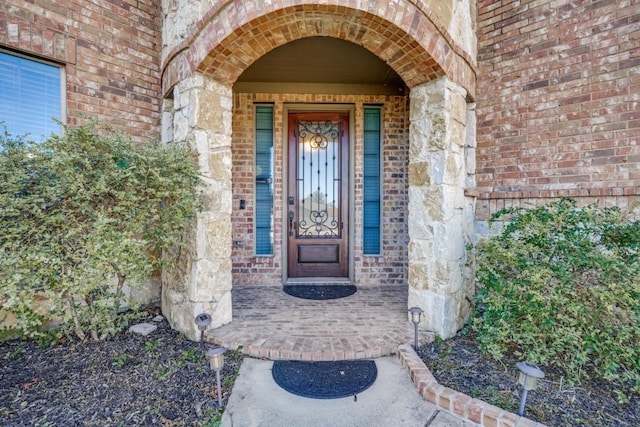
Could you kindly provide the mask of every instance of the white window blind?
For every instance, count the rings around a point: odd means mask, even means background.
[[[28,134],[30,138],[38,141],[47,137],[52,133],[58,133],[61,129],[54,119],[63,121],[61,90],[61,68],[56,66],[14,55],[4,52],[0,52],[0,127],[5,126],[12,136]]]

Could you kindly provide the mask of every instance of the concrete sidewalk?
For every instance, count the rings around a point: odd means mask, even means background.
[[[408,375],[396,357],[386,357],[375,359],[378,371],[378,377],[372,386],[358,395],[356,401],[353,397],[337,399],[316,399],[304,398],[290,393],[279,387],[274,381],[271,373],[272,361],[254,359],[246,357],[244,360],[222,419],[222,427],[377,427],[425,426],[434,427],[471,427],[475,425],[464,421],[445,411],[425,401],[416,390]]]

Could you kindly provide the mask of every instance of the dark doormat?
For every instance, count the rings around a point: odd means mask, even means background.
[[[275,361],[272,370],[272,374],[275,381],[280,387],[293,394],[304,397],[320,399],[331,399],[355,396],[370,387],[375,381],[377,377],[377,368],[374,360],[353,360],[347,361],[310,362],[296,361]]]
[[[354,294],[357,290],[355,285],[312,284],[307,285],[284,285],[284,292],[298,298],[316,300],[322,300],[343,298]]]

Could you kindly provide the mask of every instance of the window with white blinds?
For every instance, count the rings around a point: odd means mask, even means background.
[[[63,73],[61,67],[0,51],[0,132],[4,126],[12,136],[28,134],[30,139],[41,141],[51,134],[60,132],[60,127],[54,119],[64,121],[62,94]]]

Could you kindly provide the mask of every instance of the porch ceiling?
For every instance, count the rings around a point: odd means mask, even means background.
[[[325,87],[342,88],[367,87],[370,91],[397,94],[404,92],[406,86],[403,80],[390,66],[368,50],[351,42],[331,37],[307,37],[290,42],[272,50],[257,60],[240,75],[234,87],[236,89],[251,89],[270,88],[274,91],[280,91],[287,88],[299,88],[303,83],[309,88]]]

